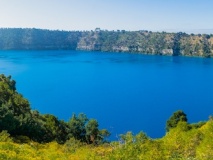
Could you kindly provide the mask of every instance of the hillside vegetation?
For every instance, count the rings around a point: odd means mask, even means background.
[[[54,31],[38,29],[9,29],[5,28],[0,30],[0,50],[49,50],[58,49],[81,50],[97,51],[112,52],[126,52],[135,53],[150,54],[165,55],[180,56],[178,55],[187,56],[213,57],[213,35],[199,34],[188,34],[180,32],[178,33],[154,32],[148,31],[127,31],[123,30],[111,31],[97,29],[93,31]]]
[[[88,119],[85,114],[72,115],[71,119],[67,122],[62,121],[53,115],[47,114],[41,114],[37,111],[31,110],[29,103],[23,96],[16,91],[15,82],[10,76],[0,75],[0,159],[5,160],[80,160],[152,160],[209,160],[213,159],[213,122],[212,117],[206,122],[201,122],[193,124],[189,124],[187,121],[187,116],[184,112],[180,110],[173,113],[166,123],[166,133],[164,137],[156,139],[151,138],[143,132],[141,132],[135,135],[131,132],[121,135],[117,141],[111,142],[107,142],[103,139],[110,134],[106,129],[100,130],[98,127],[98,122],[94,119]]]
[[[11,80],[11,76],[7,77],[4,75],[0,75],[0,131],[6,130],[14,139],[14,141],[26,141],[29,139],[41,143],[45,143],[55,141],[61,144],[65,143],[68,139],[73,138],[82,142],[89,144],[93,143],[96,144],[104,142],[104,137],[109,136],[109,132],[105,129],[101,130],[100,131],[98,121],[94,119],[88,119],[85,114],[81,114],[77,115],[73,114],[69,121],[65,122],[50,114],[41,114],[35,110],[31,110],[29,103],[23,96],[16,91],[15,82],[14,80]]]

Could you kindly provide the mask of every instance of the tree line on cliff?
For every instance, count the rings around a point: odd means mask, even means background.
[[[186,56],[190,56],[213,57],[213,35],[201,34],[188,34],[180,32],[176,33],[157,32],[153,32],[144,30],[136,31],[130,31],[120,30],[114,31],[102,30],[98,29],[89,31],[66,31],[37,29],[33,28],[32,29],[12,28],[0,28],[0,50],[54,50],[58,49],[63,50],[63,49],[70,50],[86,50],[93,51],[116,52],[123,52],[138,53],[147,54],[168,55],[177,56],[181,55]]]

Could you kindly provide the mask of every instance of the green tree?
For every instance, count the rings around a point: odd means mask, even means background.
[[[73,137],[78,140],[82,141],[86,141],[85,134],[86,136],[86,131],[85,126],[88,121],[88,119],[86,115],[82,113],[80,113],[77,117],[76,114],[73,114],[71,119],[70,119],[68,123],[69,131],[69,137]]]
[[[102,143],[102,142],[106,142],[107,140],[105,139],[111,135],[109,131],[106,129],[101,129],[103,130],[99,130],[98,139],[98,141]]]
[[[43,120],[44,128],[45,126],[46,136],[46,140],[44,139],[46,141],[52,141],[54,140],[58,142],[59,143],[65,143],[66,139],[67,141],[68,128],[67,124],[63,121],[59,120],[58,118],[53,115],[49,114],[46,114],[42,116]]]
[[[86,125],[86,138],[88,143],[95,143],[98,137],[99,131],[98,127],[99,125],[97,121],[98,120],[92,119],[90,119]]]
[[[20,94],[16,92],[15,81],[11,80],[11,76],[6,77],[5,75],[0,75],[0,131],[5,130],[6,130],[12,135],[17,135],[24,134],[28,131],[21,129],[30,121],[31,117],[30,106],[28,101]]]
[[[179,110],[173,113],[173,114],[169,119],[168,121],[167,119],[166,126],[166,131],[168,132],[171,128],[175,128],[177,126],[178,122],[182,121],[183,122],[187,122],[187,115],[181,110]]]
[[[6,77],[3,73],[0,77],[0,132],[5,130],[12,136],[10,137],[15,137],[14,141],[15,140],[22,142],[28,141],[30,139],[34,141],[41,142],[49,142],[54,140],[61,144],[66,142],[68,139],[73,138],[82,142],[94,143],[96,141],[103,141],[105,137],[109,136],[111,134],[107,130],[103,129],[104,130],[98,130],[98,122],[93,119],[89,120],[86,115],[82,113],[77,116],[74,113],[69,122],[65,122],[50,114],[45,114],[43,115],[36,111],[31,110],[28,100],[26,99],[20,94],[16,91],[15,82],[14,80],[11,80],[11,76]]]

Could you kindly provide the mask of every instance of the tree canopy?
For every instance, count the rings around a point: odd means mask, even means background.
[[[54,140],[60,143],[65,143],[69,139],[73,137],[77,140],[79,140],[83,142],[92,143],[96,141],[101,142],[104,140],[105,136],[110,136],[98,128],[98,122],[94,119],[88,119],[86,115],[82,113],[77,116],[74,113],[68,122],[65,122],[50,114],[41,114],[35,110],[31,110],[30,105],[27,99],[26,99],[20,94],[16,90],[15,81],[11,79],[11,76],[6,77],[3,73],[0,77],[0,132],[6,129],[9,134],[17,139],[22,136],[28,137],[34,141],[43,142],[50,142]],[[88,137],[93,137],[93,139],[88,139]]]
[[[180,122],[187,122],[187,115],[181,110],[179,110],[173,113],[173,114],[166,123],[166,129],[168,132],[171,128],[175,128],[178,124]]]

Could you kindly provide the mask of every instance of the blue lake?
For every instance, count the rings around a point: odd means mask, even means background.
[[[50,113],[55,115],[59,118],[67,121],[73,113],[85,113],[88,117],[97,119],[101,128],[107,128],[112,134],[111,139],[116,139],[118,135],[130,131],[136,133],[143,131],[153,138],[160,137],[165,134],[165,125],[166,121],[174,111],[181,109],[187,114],[189,122],[197,122],[203,120],[207,120],[209,116],[213,114],[213,59],[181,57],[154,56],[120,53],[85,52],[81,51],[0,51],[0,72],[10,76],[17,81],[17,90],[21,93],[30,101],[32,109],[38,110],[42,113]]]

